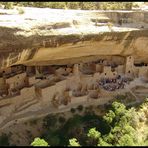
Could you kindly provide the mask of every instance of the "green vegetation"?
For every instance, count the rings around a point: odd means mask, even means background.
[[[9,138],[6,134],[2,133],[2,135],[0,137],[0,146],[9,146]]]
[[[50,145],[57,146],[64,145],[68,145],[68,139],[75,137],[79,139],[82,137],[84,138],[82,138],[85,144],[85,135],[82,133],[84,132],[86,133],[90,128],[98,126],[97,127],[97,129],[101,129],[100,130],[104,128],[105,130],[105,125],[103,121],[101,122],[100,118],[94,114],[93,113],[91,114],[88,113],[82,116],[77,114],[76,114],[71,118],[70,118],[64,122],[65,123],[59,122],[61,123],[59,127],[57,128],[55,122],[52,126],[52,128],[49,128],[47,122],[51,121],[48,119],[47,118],[49,117],[51,120],[51,117],[49,116],[44,119],[47,119],[45,120],[44,121],[44,125],[43,123],[46,132],[43,133],[41,137],[42,138],[46,140]],[[64,137],[63,135],[64,132]]]
[[[35,138],[33,142],[32,141],[31,146],[49,146],[47,142],[43,139],[37,138]]]
[[[26,12],[21,8],[19,8],[17,9],[19,14],[24,14]]]
[[[79,105],[77,108],[80,113],[83,109],[83,105]]]
[[[30,125],[36,125],[37,124],[37,120],[36,119],[32,119],[30,122]]]
[[[127,109],[125,105],[119,102],[115,101],[112,103],[108,111],[104,116],[100,116],[96,115],[94,112],[86,112],[83,116],[81,115],[75,114],[74,116],[63,123],[61,125],[59,128],[54,128],[50,129],[46,126],[46,133],[44,133],[41,137],[47,141],[50,145],[55,146],[69,145],[72,146],[138,146],[146,146],[148,142],[148,133],[147,131],[148,127],[146,126],[144,127],[145,131],[142,135],[138,132],[140,123],[143,123],[140,125],[146,125],[148,121],[147,122],[148,112],[147,110],[148,106],[148,98],[144,103],[137,108],[132,107],[132,108]],[[48,121],[47,118],[46,121]],[[63,135],[64,132],[64,137]]]
[[[70,147],[71,146],[80,146],[79,141],[78,143],[76,138],[73,138],[69,140]]]
[[[49,115],[45,117],[43,121],[43,127],[48,128],[48,129],[53,128],[54,124],[55,126],[57,122],[57,120],[56,116],[52,115]]]
[[[121,102],[126,105],[126,104],[135,102],[136,99],[128,92],[128,93],[123,94],[125,95],[119,95],[115,96],[115,100],[117,101],[117,100]]]
[[[47,8],[65,9],[74,9],[91,10],[99,10],[97,9],[105,10],[109,10],[124,9],[128,9],[128,10],[132,9],[133,4],[135,6],[133,2],[0,2],[1,5],[4,5],[4,8],[7,9],[11,9],[15,6],[35,7],[44,8],[46,7]]]
[[[0,2],[4,5],[4,9],[13,9],[14,7],[13,8],[14,4],[13,2]]]
[[[93,139],[98,139],[100,136],[101,135],[100,132],[96,131],[96,128],[91,128],[88,133],[87,136]]]
[[[59,123],[61,123],[61,124],[65,122],[66,120],[64,117],[60,116],[59,119]]]
[[[75,113],[77,111],[73,108],[71,108],[71,113]]]

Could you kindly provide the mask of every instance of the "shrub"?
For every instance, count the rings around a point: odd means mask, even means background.
[[[115,96],[116,99],[121,101],[126,99],[126,95],[119,95]]]
[[[30,138],[31,136],[29,135],[33,135],[32,134],[30,130],[26,130],[27,133]]]
[[[75,113],[76,110],[73,108],[71,108],[71,112],[74,113]]]
[[[23,123],[26,125],[29,123],[25,122]]]
[[[79,6],[79,2],[69,2],[65,5],[70,9],[77,9],[81,6]]]
[[[30,125],[36,125],[37,124],[37,120],[35,119],[34,119],[30,121]]]
[[[76,138],[71,138],[73,139],[69,139],[69,146],[80,146],[80,145]]]
[[[101,107],[100,103],[98,106],[97,104],[97,108],[100,109]]]
[[[2,134],[0,137],[0,146],[9,146],[9,139],[7,135],[3,133]]]
[[[19,8],[17,9],[19,14],[24,14],[26,12],[21,8]]]
[[[8,135],[9,137],[12,136],[12,132],[10,131]]]
[[[133,3],[129,2],[125,4],[125,9],[130,10],[132,9],[132,4]]]
[[[92,112],[93,108],[93,106],[91,105],[86,107],[85,108],[85,112]]]
[[[48,128],[46,129],[51,129],[49,128],[53,127],[53,125],[56,125],[57,121],[57,120],[56,116],[52,115],[50,115],[46,116],[43,120],[43,127]]]
[[[67,120],[63,117],[61,115],[59,118],[59,122],[62,123],[63,123]]]
[[[47,142],[45,140],[38,137],[34,139],[34,140],[31,144],[31,146],[49,146]]]
[[[77,108],[79,112],[80,110],[80,113],[83,109],[83,105],[79,105]]]
[[[136,8],[140,7],[139,6],[138,4],[134,3],[133,2],[133,7]]]
[[[13,2],[4,2],[4,9],[13,9]]]

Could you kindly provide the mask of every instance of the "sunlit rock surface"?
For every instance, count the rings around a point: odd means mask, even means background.
[[[69,62],[76,63],[86,58],[92,60],[93,56],[104,55],[118,55],[122,56],[133,55],[136,62],[148,62],[148,57],[147,59],[148,51],[147,41],[148,33],[148,11],[144,10],[130,11],[101,11],[79,10],[64,10],[60,9],[38,8],[27,8],[23,8],[25,13],[19,15],[17,9],[11,10],[0,10],[0,35],[1,39],[0,44],[1,69],[15,64],[34,65],[64,64]],[[113,26],[111,28],[108,24],[108,22],[112,22]],[[122,25],[118,23],[121,18],[123,22]]]

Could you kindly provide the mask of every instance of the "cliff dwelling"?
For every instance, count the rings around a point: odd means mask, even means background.
[[[143,90],[148,95],[148,46],[147,42],[148,34],[148,11],[91,11],[69,10],[48,10],[45,12],[40,8],[29,8],[25,8],[26,14],[12,18],[8,21],[6,16],[4,19],[0,17],[0,36],[2,37],[0,47],[0,127],[1,128],[16,119],[34,117],[46,112],[59,112],[63,110],[69,109],[74,106],[80,104],[106,104],[116,96],[128,92],[134,97],[136,101],[143,100],[146,96],[142,96],[139,90]],[[107,26],[110,22],[114,25],[111,28]],[[19,23],[19,18],[23,23]],[[16,15],[15,13],[10,16]]]

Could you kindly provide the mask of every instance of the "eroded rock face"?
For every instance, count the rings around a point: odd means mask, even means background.
[[[147,45],[148,30],[147,19],[148,11],[93,11],[71,10],[58,10],[54,9],[32,8],[24,8],[25,13],[21,15],[17,14],[8,15],[4,15],[0,16],[0,35],[1,39],[0,46],[1,67],[6,67],[10,66],[14,64],[35,65],[39,65],[66,64],[70,62],[71,64],[76,63],[82,60],[91,60],[95,57],[92,56],[104,56],[115,55],[126,56],[130,55],[134,56],[136,62],[148,62],[146,56],[144,56],[148,54]],[[113,22],[113,28],[107,25],[108,22]],[[118,24],[119,20],[123,22]]]

